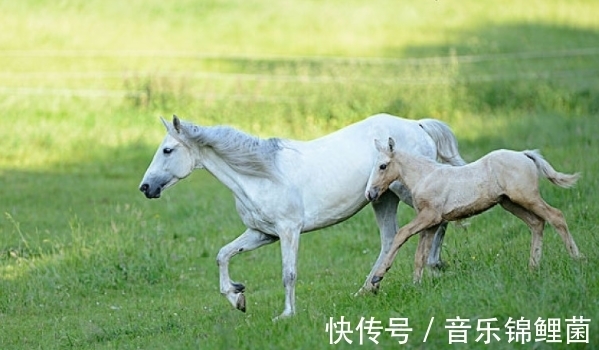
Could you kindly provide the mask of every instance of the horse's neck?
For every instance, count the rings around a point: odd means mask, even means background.
[[[210,147],[202,147],[199,152],[202,166],[235,194],[238,199],[244,201],[256,186],[260,186],[266,180],[259,177],[243,174],[237,171],[231,166]]]
[[[409,189],[413,189],[414,187],[423,177],[431,172],[440,165],[436,162],[426,158],[401,151],[396,151],[394,157],[394,161],[398,163],[400,176],[403,182]]]

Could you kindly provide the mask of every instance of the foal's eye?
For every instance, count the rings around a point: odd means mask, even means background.
[[[381,164],[379,167],[380,170],[385,170],[387,168],[387,164]]]
[[[163,151],[164,154],[168,154],[172,153],[173,149],[171,148],[164,148]]]

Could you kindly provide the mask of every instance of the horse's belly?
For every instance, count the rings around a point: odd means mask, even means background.
[[[498,197],[484,194],[486,195],[476,195],[465,197],[455,196],[446,201],[442,216],[445,221],[452,221],[470,217],[483,212],[492,207],[498,203]]]
[[[352,216],[364,207],[369,202],[359,196],[356,196],[352,198],[357,200],[346,201],[342,203],[337,202],[339,205],[327,208],[312,209],[307,208],[305,212],[303,227],[302,232],[308,232],[334,225],[347,219]]]

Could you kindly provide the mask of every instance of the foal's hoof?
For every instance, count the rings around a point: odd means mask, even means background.
[[[378,290],[377,289],[374,285],[370,283],[366,283],[365,285],[360,288],[357,292],[353,294],[353,297],[360,297],[370,293],[375,294],[376,294]]]
[[[367,289],[364,287],[363,287],[358,290],[358,291],[353,294],[353,297],[360,297],[364,295],[368,292],[372,292],[372,290],[371,288]]]
[[[584,254],[580,253],[579,254],[574,256],[573,259],[577,261],[587,262],[587,258]]]
[[[382,281],[383,277],[379,276],[373,276],[371,280],[371,283],[375,286],[376,286]]]
[[[246,311],[246,302],[245,297],[243,293],[239,293],[238,296],[236,304],[236,308],[241,311],[245,313]]]

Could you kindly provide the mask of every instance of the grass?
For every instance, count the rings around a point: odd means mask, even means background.
[[[598,5],[591,1],[467,1],[456,4],[443,0],[400,5],[388,0],[370,6],[359,1],[331,2],[295,1],[269,4],[253,1],[160,2],[156,1],[65,1],[58,3],[31,0],[0,3],[4,16],[0,42],[0,106],[3,112],[0,134],[0,214],[0,348],[5,349],[198,349],[350,348],[359,346],[357,331],[349,336],[355,343],[330,345],[324,324],[343,315],[355,328],[362,317],[374,317],[386,326],[391,317],[407,317],[412,328],[407,348],[448,348],[447,318],[470,318],[469,345],[452,345],[461,348],[486,348],[476,341],[476,319],[497,317],[501,340],[488,348],[512,348],[502,327],[509,318],[530,320],[558,318],[562,321],[564,344],[537,343],[535,348],[594,348],[598,343],[599,285],[597,278],[597,198],[599,88]],[[232,260],[231,276],[247,285],[248,314],[237,312],[220,296],[215,258],[219,248],[243,231],[230,192],[205,172],[197,172],[156,201],[148,201],[135,189],[164,133],[157,116],[175,114],[204,125],[229,124],[262,137],[276,136],[311,139],[381,111],[412,118],[436,117],[449,123],[458,137],[463,157],[471,161],[496,148],[538,148],[557,169],[566,172],[582,171],[583,177],[575,188],[565,191],[542,181],[542,193],[549,203],[563,210],[574,237],[587,260],[571,261],[552,227],[546,230],[542,267],[536,273],[526,270],[530,237],[524,224],[497,208],[471,220],[467,228],[450,227],[442,255],[449,266],[441,276],[413,286],[411,275],[415,242],[408,242],[377,296],[353,297],[378,253],[379,240],[371,209],[367,208],[345,223],[301,237],[296,318],[272,324],[283,305],[278,243],[242,255]],[[590,319],[590,344],[565,344],[565,319],[581,315]],[[387,331],[382,333],[379,347],[399,346]],[[399,209],[401,224],[413,217],[410,209]],[[431,317],[435,318],[426,345],[422,341]],[[363,347],[376,347],[365,337]]]

